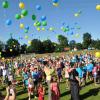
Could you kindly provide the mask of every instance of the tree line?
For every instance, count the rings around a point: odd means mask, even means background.
[[[20,54],[33,53],[48,53],[57,52],[61,52],[71,50],[75,48],[77,48],[79,50],[87,49],[91,48],[98,49],[100,50],[100,41],[99,39],[95,40],[93,40],[91,34],[87,33],[84,33],[83,36],[83,42],[81,43],[76,43],[76,41],[74,40],[68,41],[67,37],[66,37],[63,35],[58,35],[57,40],[58,38],[58,43],[53,42],[49,39],[42,41],[38,39],[35,39],[31,40],[31,44],[29,46],[26,44],[21,45],[18,40],[15,39],[11,37],[11,38],[7,40],[6,44],[4,44],[1,40],[0,43],[0,54],[1,58],[3,55],[3,57],[16,56]]]

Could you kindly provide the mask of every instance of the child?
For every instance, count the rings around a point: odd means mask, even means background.
[[[96,86],[97,73],[97,66],[94,66],[93,70],[92,71],[93,76],[94,78],[94,82]]]
[[[53,77],[51,83],[50,87],[51,89],[52,94],[51,97],[52,95],[51,100],[60,100],[60,91],[57,81],[55,77]]]
[[[42,84],[40,82],[38,89],[38,94],[39,96],[38,95],[38,100],[44,100],[45,90]]]
[[[34,89],[33,85],[33,81],[31,76],[30,74],[28,81],[28,90],[29,100],[31,99],[31,95],[33,95],[33,87]]]
[[[65,73],[66,83],[67,87],[65,88],[69,88],[69,71],[70,67],[66,62]]]

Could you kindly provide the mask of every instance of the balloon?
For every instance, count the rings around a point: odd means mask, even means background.
[[[28,14],[28,11],[24,9],[21,11],[21,13],[24,17],[25,16]]]
[[[21,17],[21,15],[17,14],[15,16],[16,19],[20,19]]]
[[[25,36],[25,39],[28,39],[28,36]]]
[[[21,14],[21,18],[24,18],[23,14],[22,16]]]
[[[70,35],[73,35],[75,33],[71,32]]]
[[[35,21],[34,26],[36,26],[36,22]]]
[[[20,2],[19,4],[19,8],[22,9],[24,9],[25,6],[23,2]]]
[[[59,1],[57,0],[51,0],[55,3],[57,3]]]
[[[42,31],[45,31],[45,28],[42,28]]]
[[[59,4],[57,3],[53,3],[53,6],[58,7]]]
[[[38,20],[36,23],[36,26],[41,26],[41,24]]]
[[[11,25],[12,23],[13,22],[9,19],[7,20],[6,21],[6,25]]]
[[[29,30],[29,26],[26,26],[25,29],[28,30]]]
[[[75,37],[78,38],[80,37],[80,34],[76,34]]]
[[[34,15],[32,15],[32,20],[35,20],[36,18],[36,16]]]
[[[47,22],[45,21],[43,21],[42,24],[43,26],[47,26]]]
[[[99,4],[97,5],[96,6],[96,10],[100,10],[100,4]]]
[[[36,9],[39,10],[41,10],[41,6],[40,5],[36,5]]]
[[[38,26],[37,31],[40,31],[40,28]]]
[[[41,19],[43,21],[47,20],[46,19],[46,16],[42,16]]]
[[[8,1],[4,1],[2,4],[3,9],[4,8],[8,8],[9,6]]]
[[[28,41],[28,44],[31,45],[32,41]]]
[[[76,13],[74,15],[75,17],[79,17],[80,14]]]
[[[12,52],[12,49],[10,49],[10,52]]]
[[[21,23],[20,26],[21,30],[22,29],[24,28],[24,24]]]
[[[28,30],[26,29],[23,31],[26,33],[28,33]]]
[[[50,27],[49,30],[52,31],[55,29],[52,27]]]
[[[60,28],[64,31],[62,32],[67,32],[67,29],[63,27]]]
[[[69,31],[69,28],[66,28],[66,31]]]
[[[100,52],[96,52],[95,55],[95,57],[100,58]]]

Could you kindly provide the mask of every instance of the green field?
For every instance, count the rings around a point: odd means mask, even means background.
[[[86,86],[84,87],[80,90],[80,94],[81,100],[100,100],[100,85],[99,83],[96,87],[91,81],[88,81]],[[65,80],[63,80],[60,84],[61,95],[61,99],[59,100],[70,100],[70,91],[65,89],[67,88],[66,87]],[[42,55],[38,54],[40,55],[37,54],[36,56],[41,57],[49,55],[58,56],[64,55],[67,54],[73,55],[74,54],[89,53],[95,54],[96,50],[91,50],[93,51],[83,51],[71,52],[65,53],[67,52],[59,53],[45,54],[40,54]],[[17,92],[17,100],[28,100],[28,97],[27,90],[24,90],[22,86],[16,86]],[[5,86],[3,87],[1,83],[0,84],[0,91],[2,91],[3,95],[6,95]],[[46,91],[45,100],[48,100],[47,92]],[[33,99],[32,97],[32,100],[36,100],[38,99]],[[30,56],[31,55],[27,55],[25,56]],[[24,59],[26,57],[24,56],[23,56]],[[17,78],[18,80],[21,78]],[[45,87],[46,88],[47,88],[46,84]]]
[[[95,86],[92,82],[88,81],[86,86],[84,87],[80,90],[80,94],[81,100],[100,100],[100,85]],[[61,99],[59,100],[70,100],[70,91],[66,89],[66,87],[65,80],[63,80],[60,84],[61,95]],[[17,92],[17,100],[28,100],[28,97],[27,90],[24,90],[22,86],[16,86]],[[6,94],[5,87],[2,87],[0,84],[0,92],[1,90],[4,96]],[[48,100],[47,96],[47,92],[46,91],[45,100]],[[32,98],[32,100],[38,100],[33,98]],[[47,87],[46,85],[45,87]]]

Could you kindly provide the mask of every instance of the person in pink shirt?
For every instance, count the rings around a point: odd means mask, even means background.
[[[94,83],[96,86],[97,74],[97,69],[98,69],[96,65],[95,65],[92,71],[92,72],[94,79]]]
[[[51,96],[51,100],[60,100],[60,91],[57,81],[55,77],[53,77],[51,81],[50,87],[51,89],[51,94],[52,92]]]
[[[38,95],[38,100],[44,100],[45,93],[45,89],[42,84],[43,83],[40,83],[38,89],[38,93],[39,97]]]

